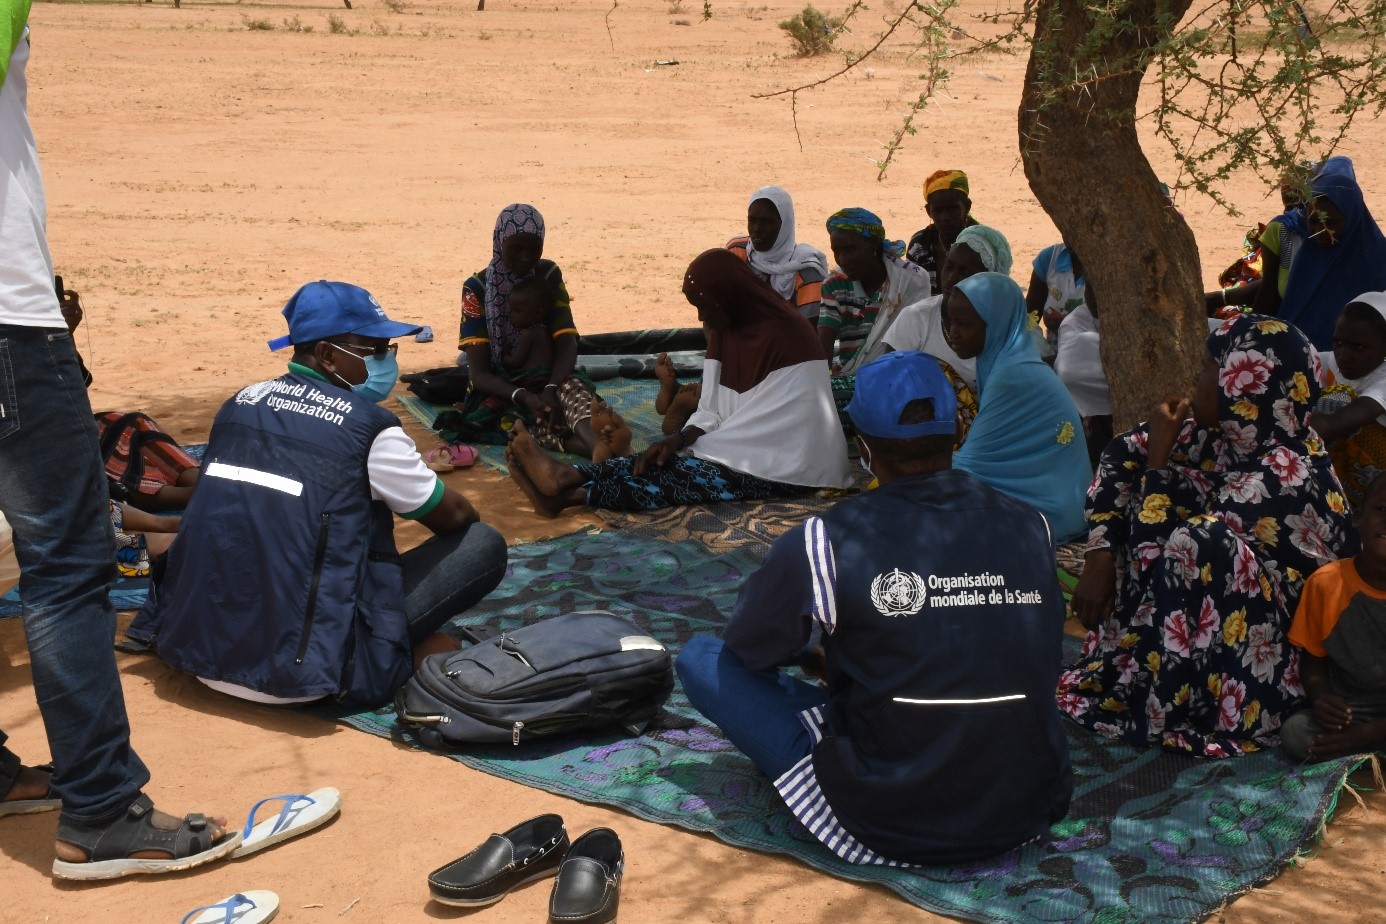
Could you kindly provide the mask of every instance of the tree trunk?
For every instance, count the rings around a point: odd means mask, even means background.
[[[1207,333],[1198,250],[1192,231],[1160,192],[1157,178],[1140,147],[1134,121],[1143,69],[1131,65],[1144,47],[1164,37],[1188,9],[1191,0],[1128,2],[1115,14],[1131,25],[1098,42],[1090,8],[1081,0],[1038,0],[1035,33],[1019,115],[1020,153],[1032,191],[1084,265],[1087,284],[1095,290],[1101,319],[1101,356],[1111,390],[1117,433],[1148,417],[1153,404],[1171,395],[1187,396],[1201,365]],[[1090,80],[1075,87],[1075,73]],[[1098,81],[1096,74],[1120,74]]]

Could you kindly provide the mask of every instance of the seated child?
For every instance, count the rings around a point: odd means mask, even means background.
[[[660,390],[655,403],[656,412],[663,415],[662,430],[667,436],[681,430],[698,407],[701,397],[702,387],[700,382],[678,383],[674,366],[667,353],[660,353],[656,359],[655,372],[660,384]]]
[[[150,577],[153,561],[166,552],[176,537],[182,518],[171,516],[160,516],[142,511],[125,503],[111,500],[109,506],[112,524],[116,537],[116,562],[121,578],[135,578]]]
[[[1386,519],[1386,477],[1377,477],[1370,485],[1356,519],[1363,546],[1360,555],[1326,563],[1307,579],[1289,635],[1290,641],[1301,650],[1301,676],[1311,707],[1291,716],[1281,728],[1281,744],[1286,755],[1295,760],[1322,760],[1386,749]]]
[[[1109,387],[1100,358],[1100,323],[1097,293],[1089,282],[1085,287],[1084,301],[1066,317],[1059,329],[1054,369],[1068,390],[1081,415],[1090,463],[1096,471],[1102,453],[1114,435],[1114,420]]]
[[[1350,504],[1355,508],[1360,506],[1365,487],[1386,467],[1386,364],[1386,293],[1364,293],[1344,308],[1334,329],[1333,352],[1320,355],[1331,376],[1324,398],[1312,417],[1312,424],[1329,447],[1335,469],[1343,483]]]
[[[547,316],[553,305],[553,294],[543,280],[536,277],[523,280],[514,286],[509,297],[511,323],[522,332],[512,348],[504,353],[502,359],[508,373],[529,376],[541,368],[546,378],[553,363],[553,342],[546,323]]]

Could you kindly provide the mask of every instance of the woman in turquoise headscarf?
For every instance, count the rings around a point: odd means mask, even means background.
[[[1092,475],[1083,438],[1079,413],[1070,395],[1052,368],[1041,360],[1033,333],[1029,331],[1024,292],[1006,275],[984,271],[958,283],[945,303],[945,329],[956,354],[964,360],[976,357],[979,408],[967,438],[954,457],[953,467],[970,473],[995,488],[1035,507],[1047,518],[1056,543],[1067,542],[1083,534],[1085,494]]]

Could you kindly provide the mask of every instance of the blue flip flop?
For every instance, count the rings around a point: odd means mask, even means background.
[[[273,919],[278,913],[280,901],[276,893],[265,890],[256,890],[232,895],[220,902],[194,909],[184,916],[180,924],[263,924]]]
[[[415,336],[415,342],[426,343],[434,341],[434,335],[431,326],[424,326]]]
[[[307,794],[273,796],[261,800],[253,806],[242,832],[242,842],[231,855],[232,859],[248,855],[308,832],[328,822],[339,813],[342,801],[340,792],[332,787],[324,787]],[[256,817],[263,805],[280,801],[284,804],[278,814],[257,824]]]

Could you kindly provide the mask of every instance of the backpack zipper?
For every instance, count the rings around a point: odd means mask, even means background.
[[[320,524],[308,597],[295,664],[301,665],[305,658],[312,624],[315,613],[322,569],[326,551],[331,515],[328,511],[320,514]]]
[[[526,724],[522,721],[517,721],[513,723],[512,730],[512,745],[517,747],[520,742],[521,731]]]

